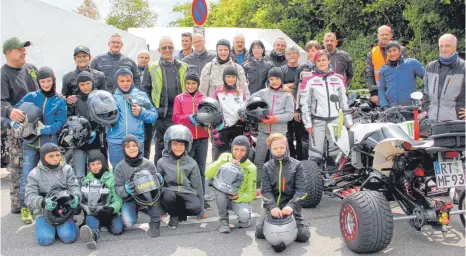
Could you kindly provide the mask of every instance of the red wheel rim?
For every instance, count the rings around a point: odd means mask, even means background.
[[[343,235],[347,241],[352,241],[356,238],[358,230],[358,224],[357,217],[355,211],[353,207],[347,204],[344,207],[340,217],[340,227],[343,234]]]

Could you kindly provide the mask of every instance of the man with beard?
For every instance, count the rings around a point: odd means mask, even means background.
[[[183,33],[182,34],[182,49],[175,57],[176,60],[181,60],[185,57],[193,53],[192,44],[192,34],[189,32],[185,32]]]
[[[285,65],[286,65],[287,61],[285,55],[285,51],[287,46],[286,42],[284,38],[277,38],[275,41],[273,46],[274,48],[266,57],[266,59],[273,62],[275,67],[279,67]]]
[[[337,73],[342,75],[346,80],[346,87],[348,88],[351,82],[351,80],[354,74],[352,64],[352,58],[347,52],[337,49],[338,41],[337,41],[335,33],[331,32],[327,32],[324,37],[324,45],[326,49],[330,54],[330,62],[334,71]]]

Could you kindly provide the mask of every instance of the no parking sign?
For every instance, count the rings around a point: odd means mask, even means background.
[[[208,8],[207,4],[205,0],[193,0],[193,2],[191,8],[191,12],[194,23],[198,26],[200,26],[204,25],[207,19],[208,15]]]

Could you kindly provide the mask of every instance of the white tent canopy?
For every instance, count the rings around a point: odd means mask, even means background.
[[[34,64],[39,68],[45,66],[51,67],[55,72],[57,79],[57,92],[61,92],[62,76],[68,72],[75,69],[75,64],[73,58],[73,51],[76,46],[83,45],[89,47],[93,56],[107,52],[108,48],[107,42],[112,34],[119,33],[123,38],[124,45],[122,52],[135,60],[139,51],[147,49],[145,40],[136,36],[97,21],[75,13],[66,11],[43,2],[35,0],[1,0],[1,39],[2,43],[7,39],[11,37],[17,37],[23,40],[27,40],[32,42],[32,46],[27,48],[27,62]],[[0,62],[3,66],[6,60],[3,54]]]
[[[209,52],[215,53],[217,40],[224,39],[228,39],[232,45],[233,43],[233,37],[238,34],[244,35],[245,39],[245,46],[249,49],[250,44],[255,40],[261,40],[264,44],[267,51],[272,50],[274,41],[278,38],[284,38],[288,47],[293,46],[293,45],[299,48],[300,54],[300,61],[303,62],[306,60],[306,52],[282,31],[278,29],[266,29],[244,28],[220,28],[210,27],[205,28],[206,48]],[[149,46],[151,56],[151,60],[159,60],[160,55],[157,51],[160,39],[165,36],[169,36],[173,39],[175,48],[179,52],[181,48],[181,34],[184,32],[189,32],[193,33],[193,27],[157,27],[155,28],[129,28],[128,32],[139,37],[144,38]]]

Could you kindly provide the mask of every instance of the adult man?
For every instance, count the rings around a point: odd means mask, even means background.
[[[285,55],[285,51],[287,46],[286,42],[284,38],[277,38],[274,43],[273,45],[274,49],[266,56],[266,59],[273,62],[275,67],[279,67],[284,65],[287,63]]]
[[[176,60],[181,60],[185,57],[193,53],[192,44],[192,34],[189,32],[185,32],[183,33],[182,34],[182,49],[175,57]]]
[[[424,70],[420,62],[413,58],[403,58],[401,55],[401,44],[396,41],[392,41],[387,44],[386,50],[389,62],[380,69],[380,84],[378,88],[379,103],[382,108],[388,106],[400,105],[407,106],[412,105],[412,100],[410,96],[411,93],[416,91],[416,77],[424,77]]]
[[[188,66],[189,70],[193,70],[201,74],[202,70],[206,64],[210,62],[214,59],[215,59],[215,54],[211,53],[208,52],[205,47],[205,42],[204,38],[202,34],[197,33],[192,37],[193,41],[194,49],[194,53],[191,54],[183,58],[182,61],[189,65]]]
[[[149,52],[145,50],[138,52],[137,63],[138,74],[140,78],[141,84],[142,85],[144,71],[148,64],[149,64],[150,60]]]
[[[241,34],[237,34],[233,39],[233,48],[231,52],[231,56],[234,61],[235,62],[241,65],[242,65],[248,60],[249,60],[250,55],[248,51],[245,47],[245,39],[243,35]]]
[[[105,75],[107,90],[108,91],[113,94],[115,90],[115,72],[121,68],[126,68],[130,70],[133,74],[133,81],[136,87],[140,87],[140,80],[136,63],[132,59],[120,53],[123,46],[122,36],[115,32],[111,37],[108,43],[109,48],[109,52],[104,54],[99,55],[91,61],[90,68],[102,71]]]
[[[431,62],[426,66],[423,82],[424,87],[423,90],[424,95],[423,100],[423,107],[428,110],[428,119],[437,122],[452,120],[466,119],[465,104],[465,61],[458,57],[457,48],[457,38],[451,34],[443,34],[439,40],[439,59]]]
[[[65,74],[62,79],[62,94],[67,98],[67,104],[74,104],[77,100],[76,95],[79,90],[77,80],[78,74],[84,70],[89,72],[92,74],[95,85],[95,89],[103,90],[107,90],[104,73],[100,71],[94,69],[88,68],[92,58],[89,48],[85,46],[81,45],[74,49],[74,58],[76,66],[76,69]]]
[[[160,41],[158,50],[161,55],[160,61],[150,63],[145,71],[144,78],[145,76],[143,90],[147,93],[155,107],[157,108],[159,116],[155,125],[156,135],[156,146],[154,159],[154,163],[157,164],[157,161],[161,158],[164,147],[163,137],[167,128],[173,125],[172,119],[174,102],[176,96],[185,90],[185,75],[188,69],[188,65],[175,59],[174,58],[174,45],[172,39],[169,37],[162,37]]]
[[[222,39],[217,42],[217,56],[211,62],[207,63],[202,71],[200,79],[200,86],[199,91],[205,95],[211,97],[213,95],[215,88],[224,84],[223,79],[223,70],[229,66],[233,66],[237,69],[238,73],[238,85],[249,98],[249,94],[250,96],[244,70],[240,65],[236,63],[231,59],[230,44],[228,40]]]
[[[378,95],[378,90],[380,75],[379,77],[379,72],[380,68],[388,62],[386,50],[386,46],[392,39],[392,29],[388,26],[384,25],[378,28],[378,45],[374,46],[371,51],[367,55],[366,62],[365,75],[366,83],[371,95],[370,100],[374,103],[379,104]],[[402,47],[402,55],[404,58],[408,58],[408,55],[406,51],[406,48]]]
[[[287,49],[285,55],[287,60],[287,64],[280,67],[282,70],[284,76],[283,87],[286,92],[293,94],[295,85],[294,83],[296,78],[297,69],[299,64],[299,50],[296,46],[292,46]],[[302,152],[302,136],[304,131],[304,126],[302,122],[299,122],[294,119],[290,121],[289,120],[288,125],[287,134],[286,134],[291,157],[296,158],[299,160],[303,160]],[[294,141],[296,138],[296,148],[294,145]]]
[[[20,127],[25,118],[25,114],[21,111],[12,107],[24,97],[28,92],[32,92],[38,90],[37,77],[38,70],[34,65],[26,63],[26,47],[31,45],[30,41],[22,41],[15,37],[5,40],[3,47],[3,52],[6,58],[6,62],[1,69],[1,116],[3,120],[7,118],[11,120],[10,124],[13,128]],[[11,203],[11,213],[18,213],[21,211],[22,220],[32,219],[29,209],[20,207],[19,196],[20,179],[22,171],[23,161],[23,149],[22,151],[23,140],[13,136],[13,131],[7,127],[7,137],[6,146],[9,150],[10,158],[9,164],[7,168],[11,175],[10,193]]]
[[[338,40],[337,42],[335,33],[329,32],[324,35],[324,45],[326,49],[330,54],[330,62],[333,68],[334,72],[335,72],[344,76],[346,80],[346,87],[348,88],[351,82],[351,80],[354,74],[352,64],[352,59],[348,53],[344,51],[337,49]]]

